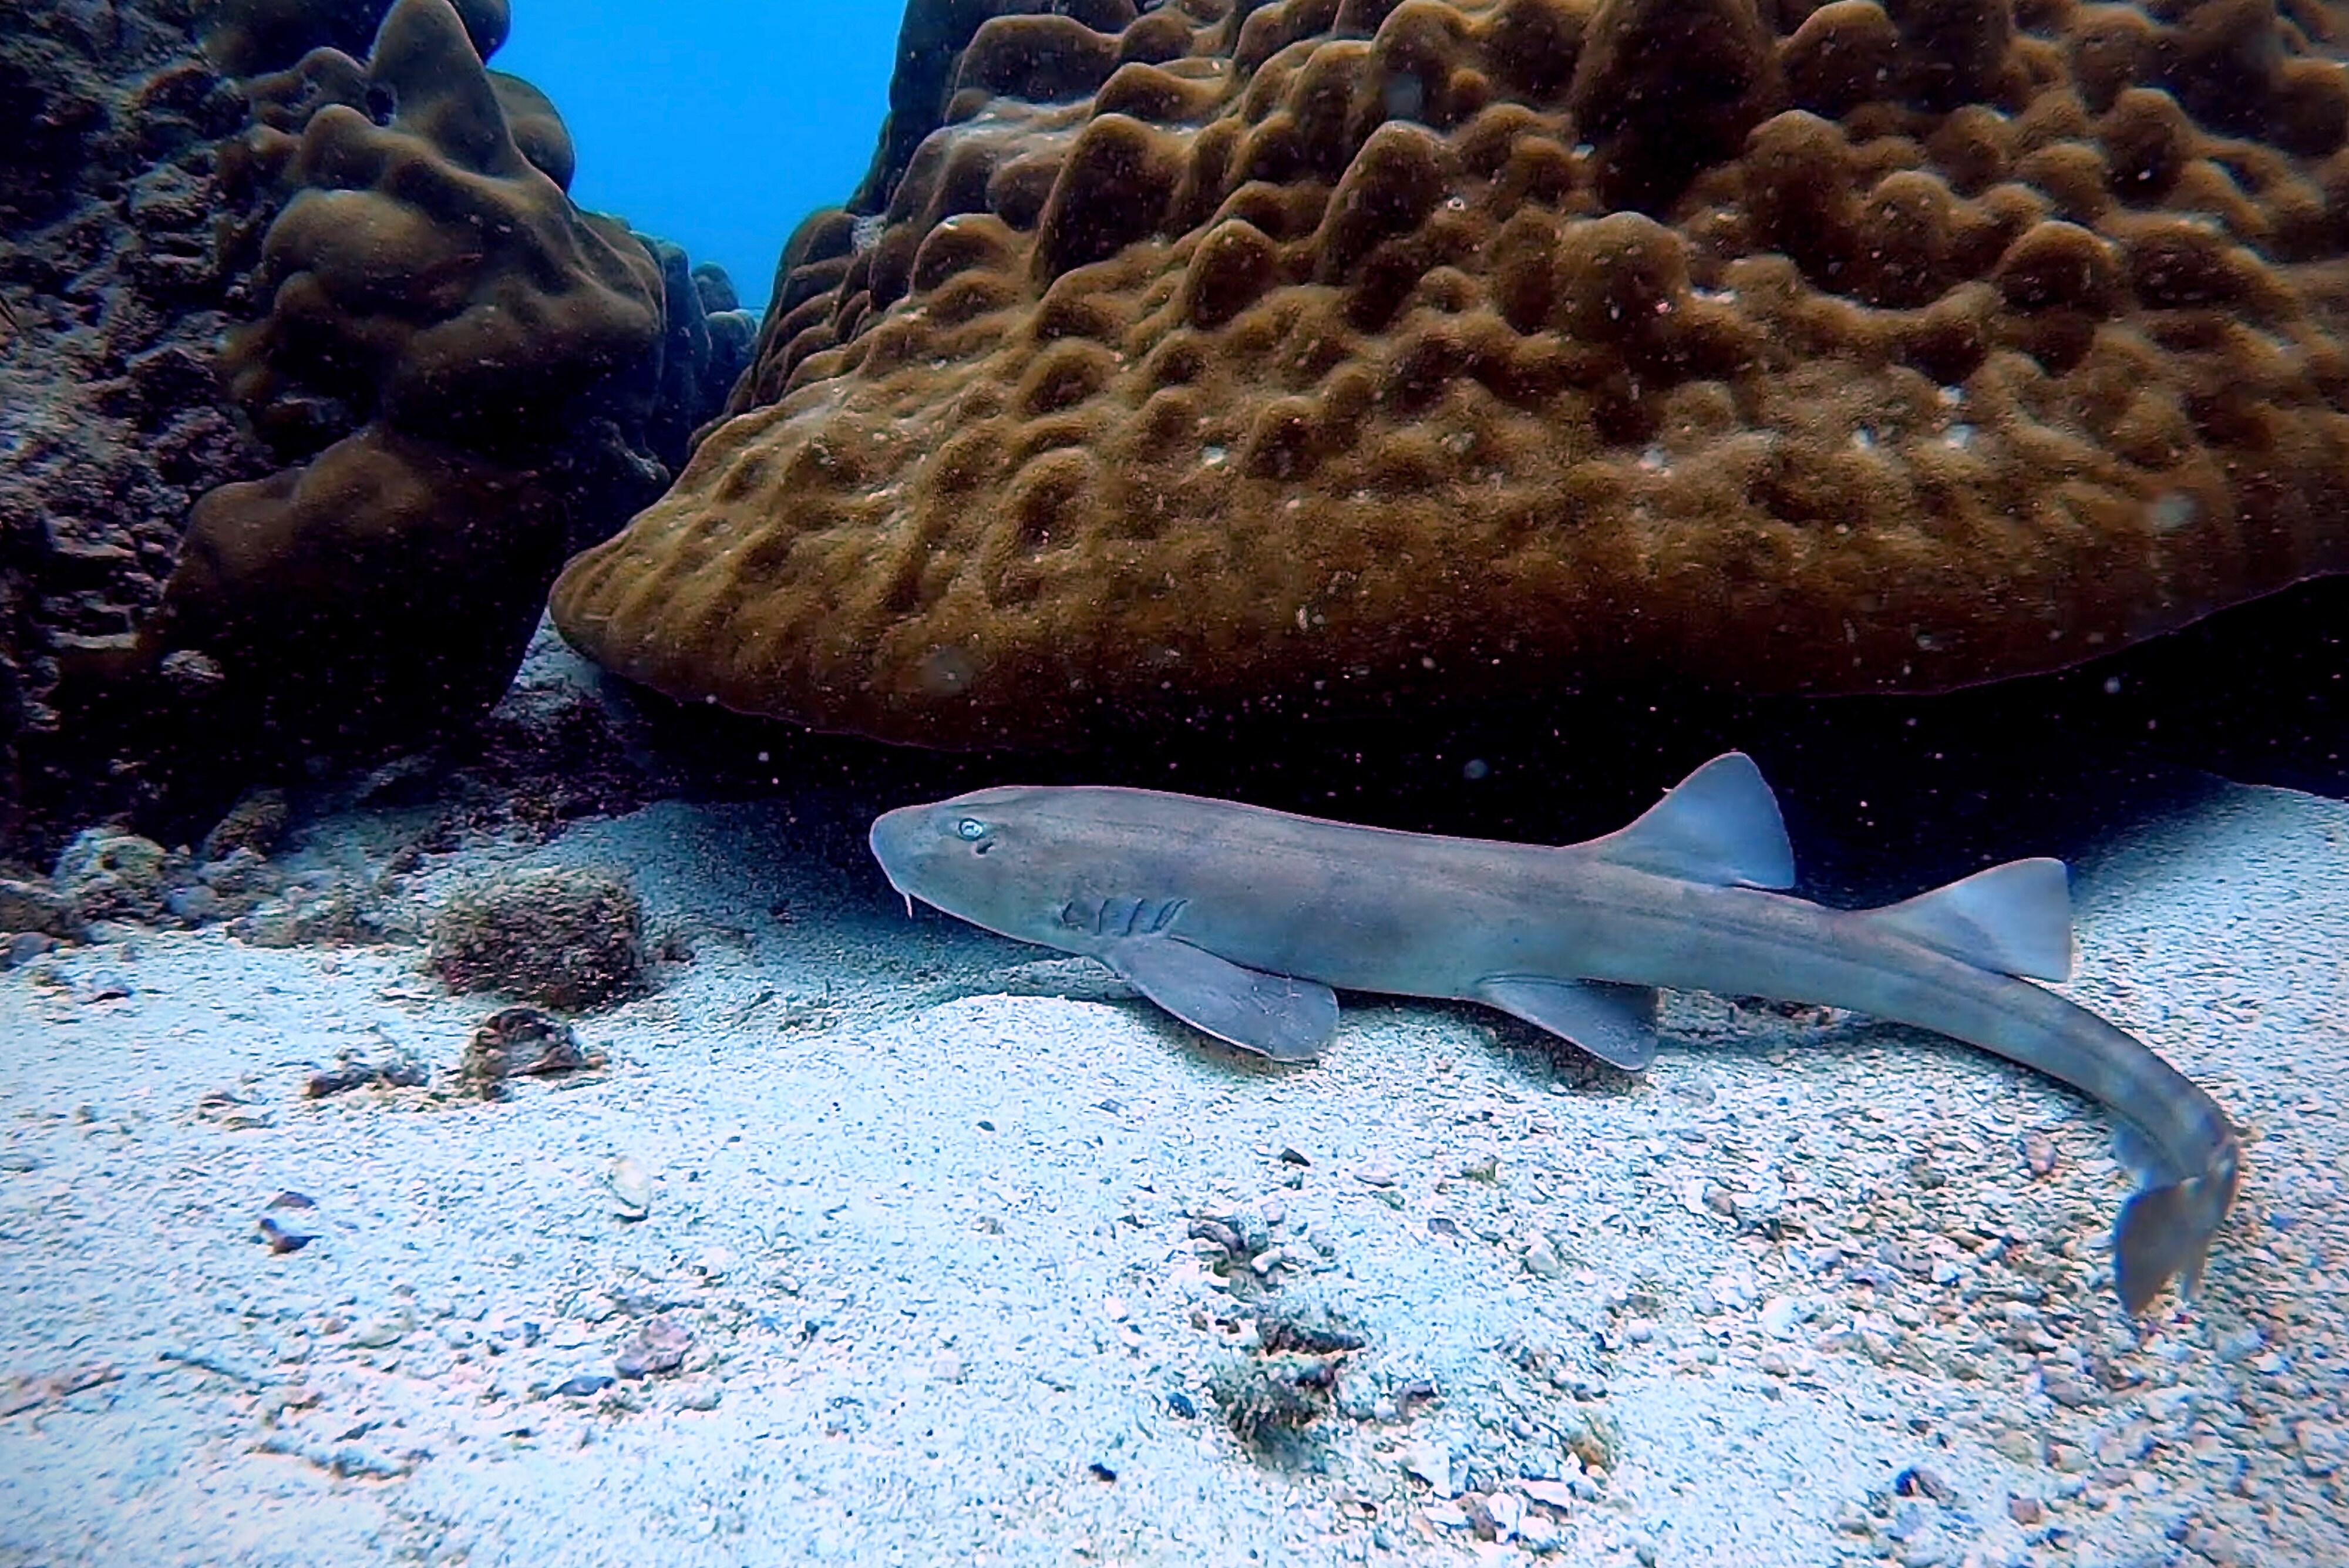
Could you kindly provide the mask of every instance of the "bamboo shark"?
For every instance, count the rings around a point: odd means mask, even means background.
[[[1775,798],[1749,756],[1731,752],[1701,767],[1627,828],[1581,844],[1548,846],[1396,832],[1180,794],[1113,786],[995,787],[881,815],[870,844],[895,889],[996,933],[1102,961],[1151,1001],[1213,1037],[1284,1063],[1312,1060],[1334,1034],[1339,990],[1478,1002],[1515,1015],[1627,1070],[1643,1069],[1656,1054],[1659,986],[1836,1006],[1943,1033],[2029,1066],[2092,1096],[2142,1136],[2121,1142],[2143,1185],[2124,1207],[2114,1233],[2116,1289],[2129,1312],[2141,1313],[2174,1276],[2190,1295],[2239,1183],[2240,1139],[2216,1101],[2137,1039],[2033,981],[2067,979],[2074,957],[2067,871],[2055,858],[2017,859],[1884,909],[1837,910],[1792,896],[1794,857]]]

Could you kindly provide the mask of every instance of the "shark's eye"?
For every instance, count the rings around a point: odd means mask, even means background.
[[[961,839],[974,842],[984,837],[988,831],[987,826],[976,817],[963,817],[956,825],[955,831]]]

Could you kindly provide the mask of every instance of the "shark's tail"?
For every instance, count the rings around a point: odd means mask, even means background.
[[[2230,1139],[2202,1174],[2145,1188],[2128,1200],[2117,1220],[2113,1239],[2116,1291],[2128,1313],[2140,1315],[2172,1278],[2178,1279],[2181,1294],[2190,1297],[2198,1293],[2209,1243],[2231,1206],[2240,1177],[2240,1157]]]
[[[2162,1064],[2144,1044],[2067,1002],[2062,1003],[2072,1019],[2054,1032],[2064,1049],[2018,1054],[1989,1040],[1975,1040],[2089,1092],[2122,1116],[2121,1157],[2146,1182],[2119,1215],[2113,1238],[2116,1290],[2130,1314],[2141,1314],[2174,1277],[2189,1297],[2198,1288],[2209,1248],[2234,1199],[2240,1173],[2240,1144],[2220,1110],[2202,1091]],[[1977,967],[2017,977],[2061,982],[2070,977],[2073,942],[2067,871],[2058,860],[2033,857],[1995,867],[1873,914],[1903,935]],[[2135,1110],[2192,1130],[2174,1140],[2184,1147],[2158,1150],[2135,1136],[2127,1120]]]

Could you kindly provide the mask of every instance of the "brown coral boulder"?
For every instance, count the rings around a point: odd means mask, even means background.
[[[231,338],[224,364],[232,389],[264,433],[299,424],[321,397],[376,416],[403,431],[469,445],[542,446],[561,425],[566,400],[650,354],[661,327],[659,282],[651,258],[617,222],[580,212],[562,190],[573,159],[568,140],[546,99],[526,85],[485,70],[448,0],[398,0],[386,17],[367,66],[367,84],[398,107],[383,125],[357,106],[331,102],[307,119],[283,175],[297,191],[268,229],[261,255],[268,313]],[[520,109],[553,172],[527,157],[508,108]]]
[[[955,51],[918,145],[867,181],[877,213],[818,214],[794,237],[750,373],[669,494],[565,569],[554,598],[564,634],[608,667],[670,693],[894,740],[951,745],[1079,741],[1111,711],[1538,693],[1596,680],[1686,680],[1761,692],[1927,691],[2060,667],[2349,563],[2349,77],[2318,6],[1837,0],[1827,5],[1640,0],[1184,0],[1139,16],[1106,1],[1082,18],[916,2],[907,20]],[[918,96],[892,105],[895,127],[924,123]]]

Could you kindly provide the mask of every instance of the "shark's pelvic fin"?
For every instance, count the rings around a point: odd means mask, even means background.
[[[1712,886],[1742,886],[1775,889],[1791,888],[1795,879],[1793,851],[1775,797],[1749,755],[1733,751],[1712,760],[1691,774],[1659,803],[1625,828],[1580,846],[1615,864]]]
[[[1305,1062],[1316,1057],[1334,1033],[1339,1008],[1332,990],[1318,982],[1249,970],[1174,938],[1157,934],[1121,938],[1109,943],[1100,955],[1149,1000],[1203,1032],[1244,1049],[1282,1062]]]
[[[1996,866],[1906,901],[1874,912],[1877,918],[1920,943],[1979,967],[2007,974],[2059,981],[2069,978],[2072,968],[2072,919],[2066,868],[2061,860],[2036,857]]]
[[[1657,991],[1651,987],[1588,981],[1502,975],[1481,980],[1475,993],[1478,1000],[1568,1040],[1610,1064],[1628,1071],[1643,1071],[1657,1055]]]

